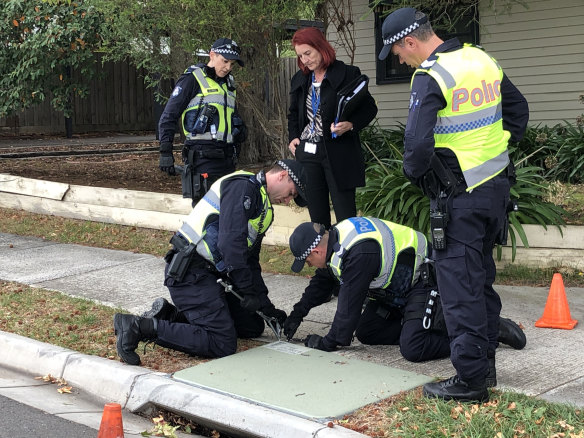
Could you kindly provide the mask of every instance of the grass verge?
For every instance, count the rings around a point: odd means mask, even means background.
[[[334,423],[372,437],[418,437],[441,436],[492,437],[557,437],[584,438],[584,417],[582,410],[569,406],[547,402],[519,394],[493,390],[490,402],[481,404],[465,404],[426,399],[418,389],[366,406]],[[117,360],[112,319],[117,310],[84,299],[74,298],[55,292],[0,280],[0,329],[84,353]],[[124,250],[163,256],[169,248],[170,232],[75,220],[4,209],[0,209],[0,232],[40,237],[48,240]],[[204,362],[210,359],[194,357],[170,349],[148,346],[145,355],[142,343],[138,348],[144,367],[169,373]],[[535,270],[515,265],[499,270],[498,284],[548,286],[553,270]],[[262,269],[267,272],[291,274],[289,269],[292,257],[287,247],[263,246],[261,256]],[[584,286],[583,273],[567,271],[563,272],[565,286]],[[196,431],[195,425],[171,413],[164,413],[165,418],[180,426],[182,430]],[[238,352],[261,344],[256,341],[238,340]],[[299,275],[312,275],[311,269],[306,268]],[[226,436],[212,430],[208,436]]]
[[[122,250],[159,256],[163,256],[170,248],[169,242],[172,232],[112,224],[99,223],[31,213],[23,211],[0,208],[0,232],[28,236],[33,236],[62,243],[73,243],[90,246]],[[562,273],[565,287],[584,287],[584,273],[578,270],[563,267],[536,269],[514,264],[510,264],[497,271],[497,284],[523,286],[549,286],[554,272]],[[298,275],[289,270],[293,260],[293,256],[288,247],[263,245],[260,254],[260,263],[264,272],[306,276],[311,276],[314,272],[313,268],[305,267]]]

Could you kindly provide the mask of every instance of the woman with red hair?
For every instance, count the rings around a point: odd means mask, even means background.
[[[312,27],[296,31],[292,39],[292,45],[298,57],[297,61],[300,69],[291,79],[290,104],[288,118],[289,148],[293,155],[303,164],[307,177],[306,193],[311,221],[322,224],[329,228],[331,224],[329,194],[334,209],[337,222],[356,216],[355,193],[356,187],[365,186],[365,168],[359,135],[359,131],[368,125],[377,114],[377,107],[372,96],[368,93],[357,111],[353,111],[345,121],[335,121],[338,101],[337,92],[361,75],[360,69],[336,59],[335,51],[319,29]]]

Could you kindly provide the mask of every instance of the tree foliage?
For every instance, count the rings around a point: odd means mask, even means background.
[[[238,105],[250,130],[250,136],[244,149],[246,161],[257,161],[274,154],[275,149],[280,156],[282,144],[287,143],[286,122],[286,96],[280,96],[278,84],[280,68],[279,55],[291,36],[284,25],[289,19],[312,18],[317,0],[308,0],[291,2],[282,0],[226,0],[219,2],[212,0],[92,0],[106,16],[106,30],[104,34],[104,51],[107,58],[113,60],[126,60],[149,71],[145,81],[155,87],[164,79],[176,79],[188,66],[197,62],[207,62],[206,57],[197,55],[207,52],[216,38],[227,37],[234,39],[242,49],[242,58],[245,62],[245,68],[235,68],[234,75],[238,84]],[[160,97],[165,100],[170,90],[160,90]]]
[[[63,113],[68,118],[71,114],[71,99],[74,95],[83,96],[87,94],[89,81],[94,75],[95,56],[93,51],[98,47],[101,41],[99,31],[102,19],[89,1],[69,2],[54,1],[49,3],[38,0],[9,0],[4,2],[0,8],[0,31],[2,38],[0,45],[0,117],[13,114],[41,102],[50,96],[52,106]]]

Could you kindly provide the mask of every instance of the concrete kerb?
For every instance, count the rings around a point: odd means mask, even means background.
[[[209,427],[215,427],[228,433],[250,436],[267,437],[364,438],[363,434],[338,426],[330,427],[320,422],[306,419],[214,392],[175,381],[170,375],[151,371],[141,367],[128,366],[122,363],[99,357],[81,354],[71,350],[10,333],[0,331],[0,349],[3,353],[0,359],[0,366],[35,376],[51,374],[54,378],[62,378],[80,391],[85,391],[107,402],[114,402],[135,413],[144,412],[155,406],[177,413]]]

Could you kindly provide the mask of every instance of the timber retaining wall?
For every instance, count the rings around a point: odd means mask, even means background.
[[[48,181],[30,179],[6,174],[0,174],[0,207],[71,218],[174,231],[180,227],[184,218],[191,210],[191,201],[176,195],[119,189],[80,186]],[[559,229],[553,226],[543,227],[535,225],[524,225],[529,244],[529,249],[518,243],[515,263],[533,267],[570,267],[575,269],[584,270],[584,227],[568,226]],[[306,208],[290,207],[275,205],[274,210],[275,221],[265,237],[264,243],[274,245],[287,245],[289,236],[297,225],[310,219]],[[507,246],[502,248],[502,256],[499,265],[511,263],[511,247]]]

